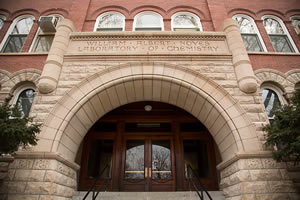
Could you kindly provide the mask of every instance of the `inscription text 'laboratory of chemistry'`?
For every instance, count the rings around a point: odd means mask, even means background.
[[[158,37],[160,38],[146,37],[141,38],[139,37],[108,37],[90,37],[90,35],[86,37],[82,35],[78,36],[72,35],[67,54],[72,55],[82,55],[86,54],[91,55],[173,55],[183,54],[200,55],[227,55],[229,54],[227,46],[225,41],[225,37],[204,37],[206,38],[198,37],[182,37],[184,38],[178,37],[174,38],[170,37]]]

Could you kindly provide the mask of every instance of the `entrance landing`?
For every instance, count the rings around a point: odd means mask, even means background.
[[[186,192],[102,192],[98,195],[97,200],[199,200],[199,198],[196,193],[197,192],[192,192],[188,191]],[[225,198],[222,192],[223,191],[209,191],[210,194],[213,200],[225,200]],[[72,200],[82,200],[86,192],[79,192],[74,196],[73,196]],[[87,198],[87,200],[91,200],[92,198],[91,199],[92,194],[89,194],[89,198]],[[206,197],[205,200],[206,200],[210,199]]]

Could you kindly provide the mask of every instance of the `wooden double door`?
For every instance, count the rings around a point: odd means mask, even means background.
[[[122,154],[122,159],[123,163],[121,171],[121,176],[120,178],[121,182],[120,186],[122,191],[162,191],[175,190],[175,174],[174,149],[173,140],[172,136],[128,136],[124,138]]]
[[[160,103],[146,102],[141,102],[124,106],[117,109],[108,114],[98,121],[91,129],[84,139],[79,158],[81,161],[81,166],[79,186],[79,190],[88,190],[95,181],[95,179],[100,177],[97,187],[101,190],[122,191],[176,191],[189,190],[189,185],[187,181],[187,165],[191,165],[198,174],[205,186],[210,190],[217,190],[216,161],[216,154],[214,148],[213,139],[206,129],[199,121],[189,114],[182,110],[170,105]],[[151,112],[143,110],[144,106],[151,104],[152,108]]]

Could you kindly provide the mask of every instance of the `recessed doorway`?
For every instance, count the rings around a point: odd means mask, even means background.
[[[213,139],[203,124],[190,114],[179,108],[168,104],[156,102],[138,102],[122,106],[110,112],[101,118],[89,131],[86,135],[83,142],[81,156],[81,165],[79,186],[79,190],[88,190],[94,182],[97,177],[101,177],[97,186],[100,190],[123,191],[180,191],[189,190],[189,185],[187,181],[187,165],[193,166],[192,167],[208,190],[218,190],[216,167],[216,158],[218,154],[214,145]]]

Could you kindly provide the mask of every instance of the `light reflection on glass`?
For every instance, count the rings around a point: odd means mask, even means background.
[[[152,144],[152,179],[172,179],[171,166],[171,160],[170,141],[168,140],[162,141],[164,140],[159,140],[157,141],[153,141]]]
[[[144,179],[144,141],[142,140],[128,140],[126,146],[126,156],[125,175],[125,179]]]

